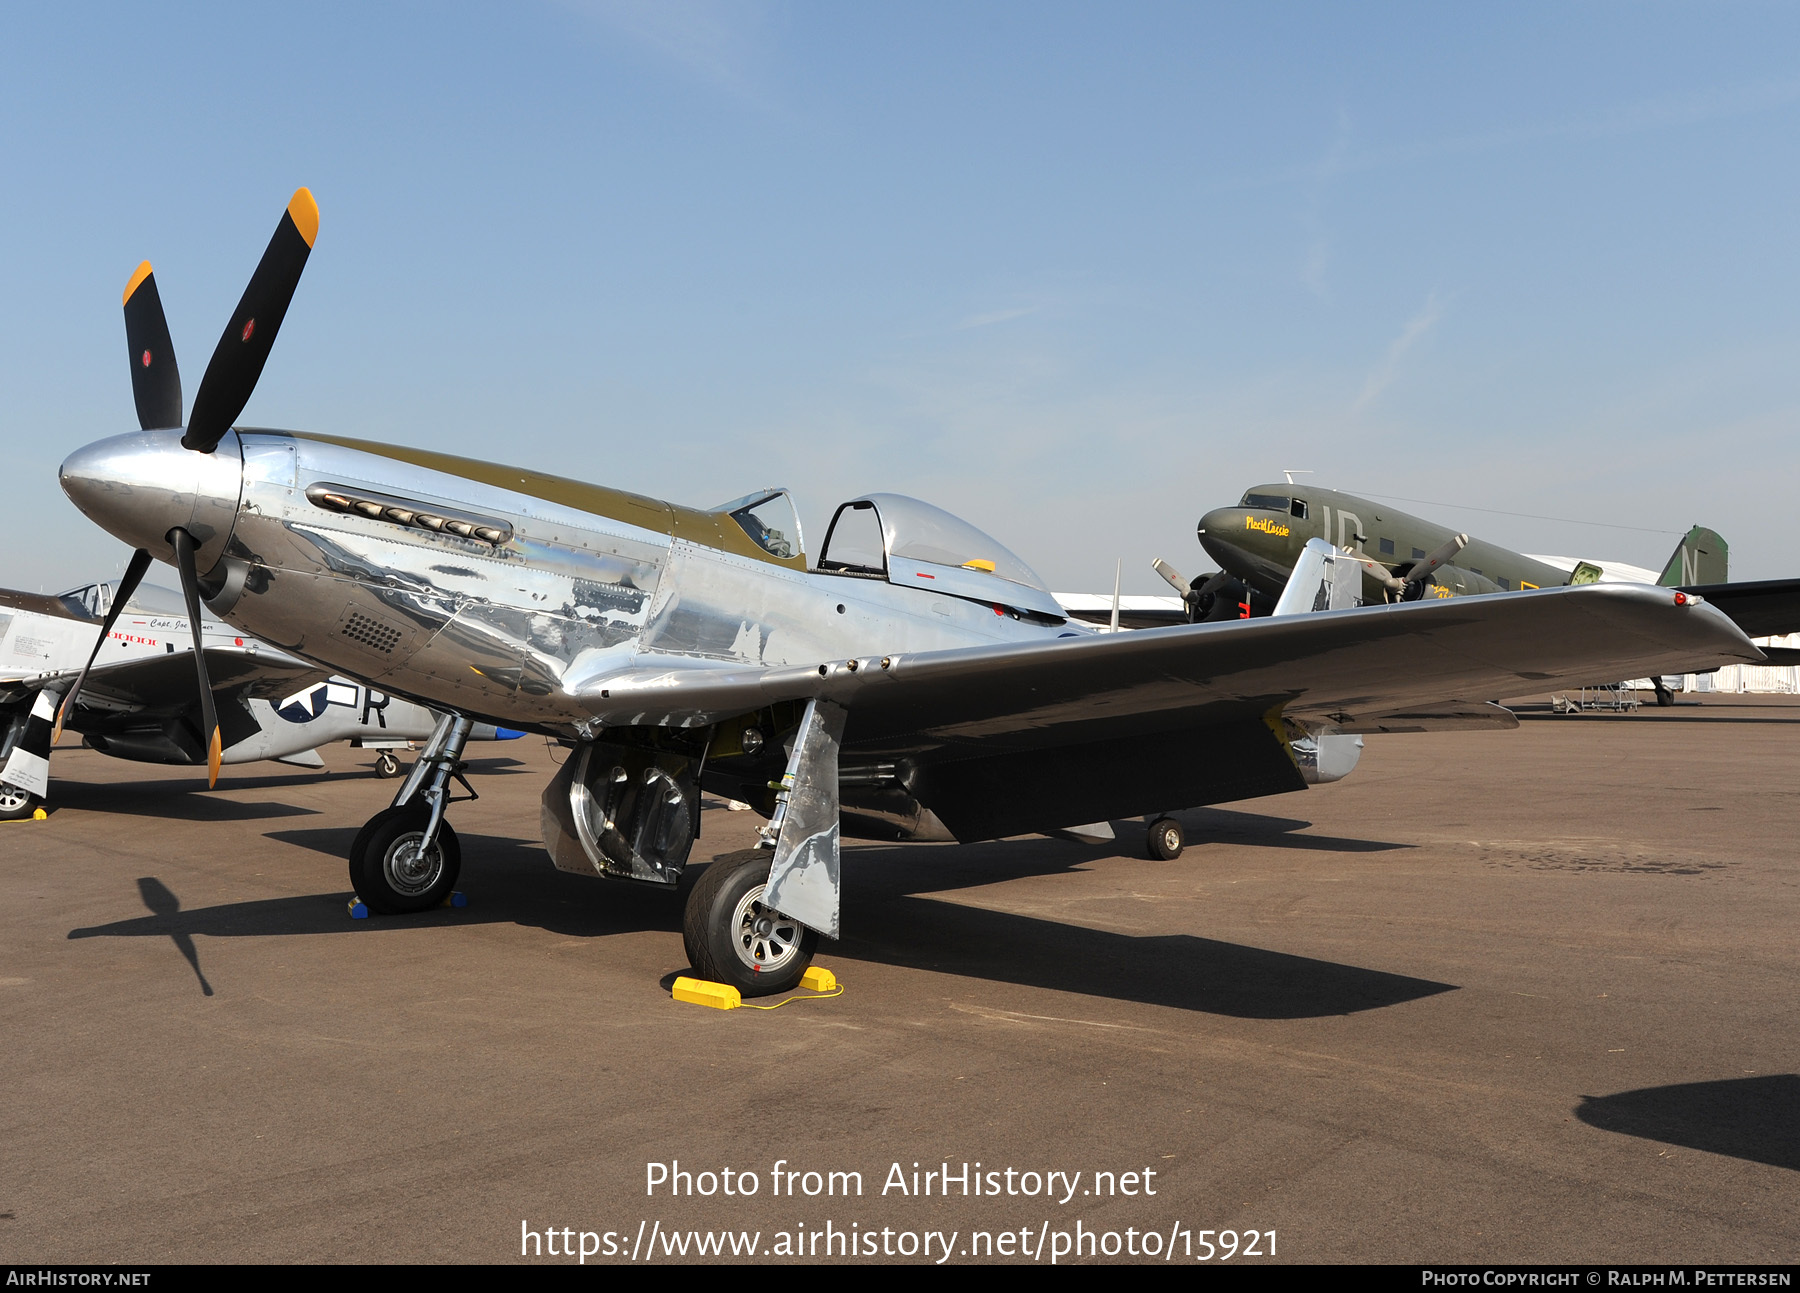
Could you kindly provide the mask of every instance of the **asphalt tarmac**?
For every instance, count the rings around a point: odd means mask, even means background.
[[[852,845],[845,851],[845,939],[820,951],[846,991],[769,1010],[716,1011],[671,1000],[669,985],[686,968],[674,895],[555,872],[539,845],[538,798],[559,753],[536,739],[472,748],[480,801],[456,808],[468,907],[409,918],[349,919],[344,854],[360,823],[392,797],[360,752],[328,750],[329,776],[261,764],[228,769],[214,793],[193,773],[59,750],[49,821],[0,826],[0,1255],[8,1262],[479,1262],[608,1263],[760,1257],[869,1261],[1177,1260],[1246,1262],[1791,1262],[1800,1248],[1798,706],[1785,698],[1684,699],[1676,710],[1570,718],[1528,713],[1519,731],[1373,738],[1355,775],[1329,788],[1182,814],[1190,846],[1177,862],[1148,861],[1139,824],[1103,848],[1032,837],[968,847]],[[697,859],[745,845],[758,819],[709,801]]]

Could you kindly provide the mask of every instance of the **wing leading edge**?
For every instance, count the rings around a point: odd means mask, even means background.
[[[182,713],[196,706],[196,684],[189,651],[153,655],[96,665],[83,690],[82,703],[97,710],[160,713]],[[238,691],[244,695],[268,700],[284,697],[311,683],[322,682],[330,675],[324,669],[268,647],[253,655],[241,649],[210,647],[205,649],[210,677],[218,691]]]

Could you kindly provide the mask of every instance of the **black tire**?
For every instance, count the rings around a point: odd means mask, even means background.
[[[694,971],[700,978],[733,986],[744,996],[763,996],[792,990],[810,964],[819,941],[817,932],[763,907],[759,900],[768,883],[772,854],[766,850],[750,850],[715,858],[694,886],[685,908],[683,926],[684,945]]]
[[[1151,859],[1165,861],[1175,860],[1181,856],[1185,844],[1184,831],[1180,822],[1173,817],[1163,816],[1150,823],[1147,836],[1147,852]]]
[[[378,754],[374,769],[378,778],[385,779],[391,779],[401,776],[404,770],[397,757],[390,751],[383,750]]]
[[[0,783],[0,821],[22,820],[31,818],[42,800],[36,794],[5,783]]]
[[[348,862],[352,886],[372,913],[393,914],[416,912],[438,907],[451,894],[460,869],[460,844],[448,821],[441,823],[437,840],[428,858],[419,859],[417,846],[429,821],[429,808],[416,802],[383,810],[367,822],[354,841]]]

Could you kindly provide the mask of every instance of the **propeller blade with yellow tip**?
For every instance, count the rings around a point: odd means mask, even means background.
[[[212,356],[199,387],[182,442],[185,448],[211,453],[244,408],[260,376],[316,238],[319,219],[318,208],[308,188],[296,190],[276,230]]]
[[[140,263],[124,290],[123,304],[135,403],[142,429],[181,427],[182,423],[182,394],[175,354],[150,261]]]
[[[169,537],[175,553],[188,612],[208,756],[209,789],[216,784],[222,757],[222,749],[215,707],[204,655],[198,581],[195,560],[196,545],[192,536],[184,529],[178,527],[170,531]]]

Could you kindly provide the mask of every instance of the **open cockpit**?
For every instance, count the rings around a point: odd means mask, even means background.
[[[1024,615],[1061,621],[1067,616],[1042,579],[1018,557],[986,533],[942,509],[909,497],[883,493],[866,495],[842,504],[834,515],[814,569],[817,573],[884,580],[898,586],[915,587],[1005,608]]]
[[[810,573],[876,581],[922,589],[992,606],[1025,618],[1062,623],[1067,615],[1040,576],[1011,551],[983,531],[938,507],[907,496],[877,492],[852,499],[835,510],[815,562],[807,562]],[[728,516],[759,548],[782,561],[806,557],[799,515],[787,489],[769,488],[747,494],[711,510]]]

